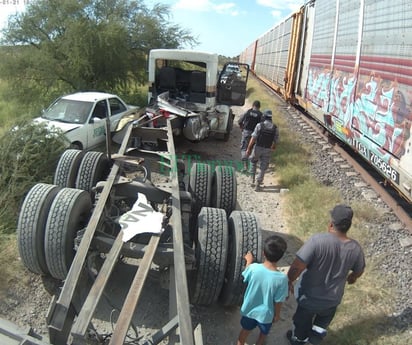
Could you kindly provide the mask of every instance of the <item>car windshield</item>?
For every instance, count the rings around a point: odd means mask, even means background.
[[[54,103],[43,113],[42,118],[49,120],[57,121],[67,123],[85,124],[87,120],[91,110],[94,103],[92,102],[81,101],[64,99],[63,98],[58,100]]]
[[[226,68],[226,72],[236,72],[236,73],[240,72],[239,68],[238,66],[234,66],[228,65]]]

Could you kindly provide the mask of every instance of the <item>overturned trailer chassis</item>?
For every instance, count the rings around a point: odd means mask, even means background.
[[[151,136],[155,137],[167,147],[167,151],[139,151],[139,155],[156,155],[169,167],[170,177],[168,184],[163,190],[152,188],[159,193],[159,198],[169,195],[171,206],[170,224],[173,232],[173,260],[170,267],[170,298],[170,321],[152,337],[151,343],[156,344],[171,333],[175,328],[179,327],[180,343],[185,345],[202,344],[202,338],[200,328],[194,333],[190,314],[186,270],[180,194],[178,172],[175,159],[176,156],[170,122],[167,122],[167,128],[159,129],[141,127],[129,124],[117,155],[112,156],[114,163],[100,193],[89,222],[83,234],[74,259],[64,283],[63,288],[57,300],[53,301],[47,318],[48,322],[50,340],[52,344],[64,344],[71,338],[71,344],[86,344],[87,332],[97,305],[112,271],[122,251],[127,245],[124,240],[124,230],[120,231],[114,240],[103,264],[80,310],[75,310],[76,306],[72,302],[73,297],[81,284],[81,276],[84,270],[85,262],[97,228],[102,219],[104,209],[114,184],[121,183],[119,172],[120,166],[129,162],[136,162],[132,156],[134,149],[129,147],[131,138],[144,137],[146,132]],[[110,340],[110,344],[123,344],[152,262],[159,245],[160,235],[152,235],[147,245],[142,248],[143,256],[124,303],[114,330]]]
[[[184,238],[183,227],[188,227],[188,217],[191,205],[190,194],[182,189],[179,180],[172,130],[170,121],[165,128],[146,128],[137,121],[128,123],[118,154],[108,154],[112,164],[106,179],[97,183],[90,192],[93,196],[94,204],[87,225],[73,233],[76,252],[65,277],[61,277],[64,283],[59,294],[53,296],[47,316],[47,323],[49,331],[49,342],[44,341],[30,330],[25,332],[5,320],[0,320],[0,339],[4,339],[1,344],[52,344],[59,345],[68,344],[77,345],[90,344],[90,330],[94,330],[92,320],[99,302],[116,264],[121,256],[128,256],[141,259],[113,331],[110,338],[100,339],[96,331],[92,344],[124,344],[138,302],[151,266],[156,256],[169,273],[169,310],[170,320],[148,340],[144,344],[157,344],[178,330],[178,343],[186,345],[203,345],[200,325],[193,330],[189,304],[188,285],[186,271],[194,262],[193,249],[187,248],[188,238]],[[120,226],[115,233],[107,234],[103,226],[108,208],[116,197],[119,190],[138,201],[141,195],[146,202],[138,204],[155,211],[151,205],[155,206],[157,215],[162,217],[160,224],[162,230],[167,229],[170,234],[168,243],[161,240],[163,232],[151,233],[144,231],[145,241],[141,243],[127,243],[135,234],[126,233],[130,230]],[[166,167],[169,177],[160,188],[148,180],[141,181],[125,176],[125,166],[139,166],[144,160],[144,156],[149,157]],[[105,259],[91,283],[87,263],[93,251],[105,254]],[[158,141],[162,150],[140,150],[129,145],[137,138],[149,137]],[[37,270],[30,266],[41,254],[28,258],[23,256],[23,260],[31,271]],[[49,185],[50,188],[77,192],[75,189]],[[52,276],[59,275],[62,269],[51,269]],[[34,235],[26,233],[23,245]],[[68,183],[66,178],[66,187],[73,187]],[[181,210],[186,207],[185,216]],[[161,206],[158,212],[157,202]]]
[[[199,162],[192,163],[187,179],[185,161],[176,159],[171,121],[172,117],[167,118],[164,128],[149,127],[144,116],[139,117],[126,122],[113,138],[120,146],[118,153],[111,154],[110,136],[107,136],[107,154],[70,149],[65,151],[58,162],[53,184],[37,183],[26,195],[20,211],[17,227],[17,240],[22,263],[33,273],[52,278],[63,284],[53,297],[46,319],[49,332],[49,345],[83,345],[87,344],[116,345],[130,343],[129,329],[136,332],[132,343],[143,345],[158,344],[168,336],[170,343],[186,345],[203,345],[202,332],[199,324],[194,330],[188,303],[207,305],[217,304],[237,306],[241,303],[245,287],[242,274],[245,265],[243,254],[249,250],[261,262],[262,248],[261,230],[256,216],[251,212],[236,210],[237,189],[236,172],[232,166],[218,166],[212,171],[211,165]],[[144,340],[138,339],[133,317],[143,316],[146,309],[136,307],[151,268],[155,268],[169,284],[169,318],[162,318],[161,324]],[[122,307],[112,333],[103,335],[95,327],[101,320],[97,308],[109,281],[114,281],[127,293],[124,299],[118,291],[113,295],[121,298]],[[1,344],[45,344],[31,331],[25,333],[0,318],[0,336]],[[116,264],[124,259],[128,262],[140,258],[133,281],[116,280],[114,275]]]

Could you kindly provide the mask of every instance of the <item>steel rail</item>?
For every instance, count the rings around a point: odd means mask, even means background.
[[[406,212],[392,196],[374,177],[343,148],[338,143],[340,139],[333,137],[335,141],[334,143],[330,143],[334,151],[336,151],[361,177],[377,194],[382,200],[393,212],[399,220],[409,232],[412,232],[412,220],[408,213]],[[326,141],[330,140],[329,132],[314,120],[298,110],[296,110],[302,120],[313,130]]]

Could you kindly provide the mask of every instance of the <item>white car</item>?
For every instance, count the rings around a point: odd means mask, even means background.
[[[108,114],[110,121],[110,132],[115,131],[118,123],[123,115],[130,113],[138,109],[137,107],[128,105],[117,96],[112,94],[99,92],[79,92],[61,97],[56,100],[43,112],[42,116],[33,120],[38,123],[47,123],[48,126],[57,128],[63,131],[70,143],[70,148],[82,149],[87,150],[101,144],[105,141],[106,123],[105,118]]]

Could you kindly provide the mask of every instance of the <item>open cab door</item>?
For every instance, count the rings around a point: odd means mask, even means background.
[[[237,106],[243,106],[245,102],[246,94],[247,81],[249,72],[249,65],[241,63],[234,62],[230,62],[225,64],[222,70],[219,75],[217,87],[217,103],[222,104]]]

